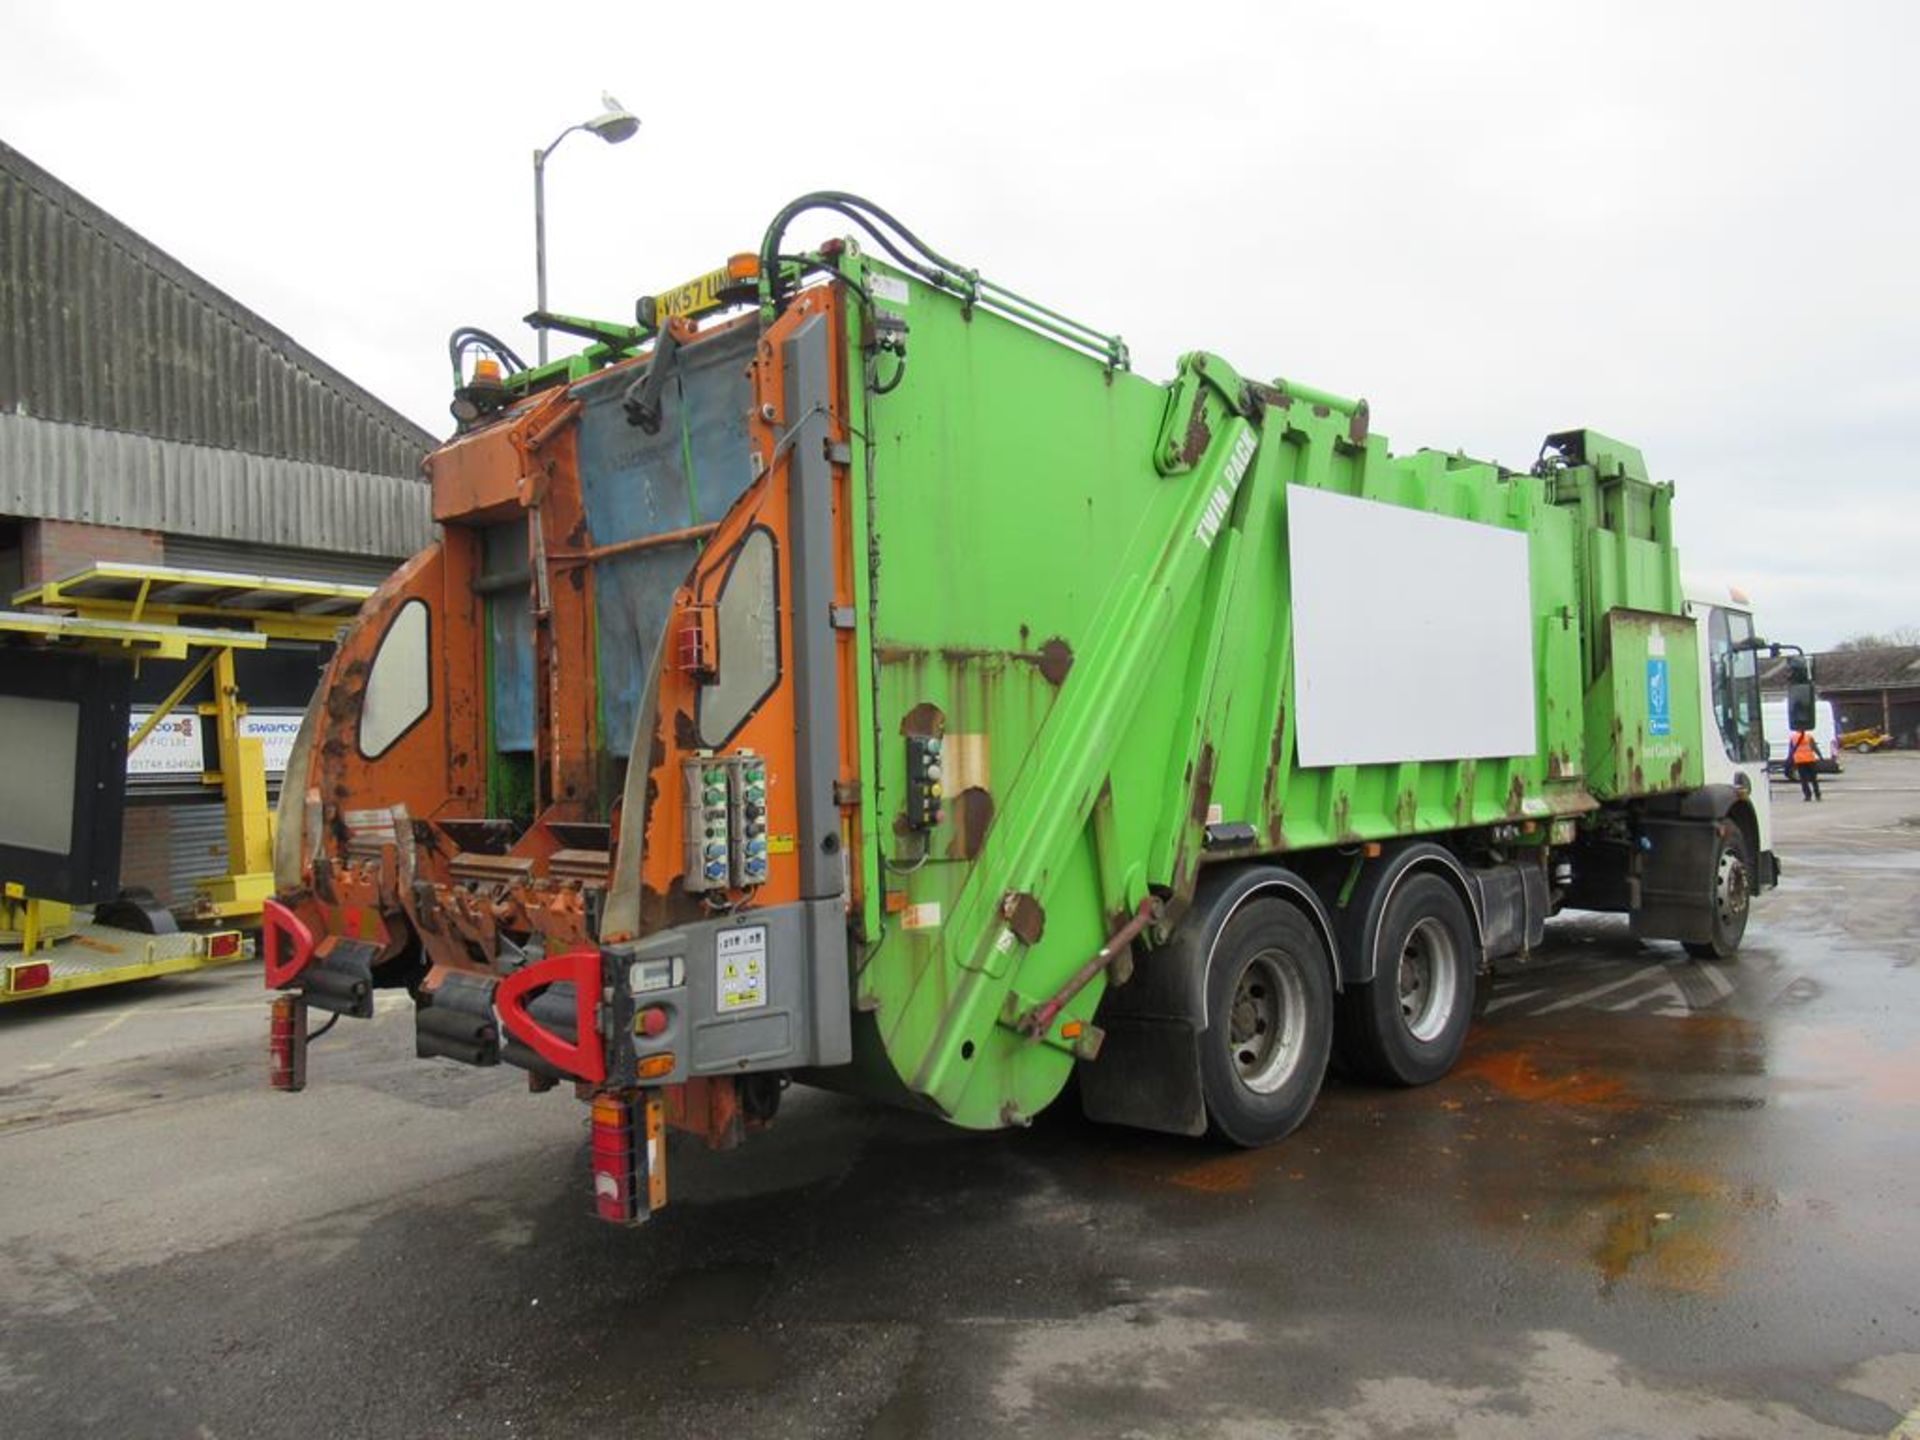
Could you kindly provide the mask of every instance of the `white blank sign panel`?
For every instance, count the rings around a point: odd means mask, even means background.
[[[0,695],[0,737],[4,737],[7,763],[0,765],[0,843],[62,855],[71,849],[80,713],[79,704],[58,699]]]
[[[1526,533],[1300,486],[1287,487],[1294,638],[1294,684],[1299,763],[1307,767],[1528,755],[1537,751],[1528,544]]]

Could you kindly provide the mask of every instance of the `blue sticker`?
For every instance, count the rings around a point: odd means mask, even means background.
[[[1671,733],[1670,693],[1668,663],[1666,657],[1648,658],[1646,682],[1647,692],[1648,730],[1651,736],[1665,736]]]

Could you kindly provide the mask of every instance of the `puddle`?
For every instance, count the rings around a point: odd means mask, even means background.
[[[1888,1048],[1858,1026],[1812,1025],[1789,1028],[1777,1039],[1770,1068],[1781,1088],[1790,1093],[1816,1091],[1915,1113],[1920,1104],[1920,1047]]]

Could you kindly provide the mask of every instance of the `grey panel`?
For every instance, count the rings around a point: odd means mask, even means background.
[[[809,899],[839,896],[844,885],[839,816],[832,789],[838,772],[838,680],[831,615],[833,595],[833,528],[831,467],[827,459],[829,380],[828,324],[817,315],[806,321],[783,347],[785,422],[793,434],[790,457],[793,635],[798,738],[798,848],[801,894]]]
[[[398,558],[414,554],[433,538],[427,487],[413,481],[46,420],[0,409],[0,513],[197,535],[220,540]]]
[[[418,464],[434,437],[8,146],[0,143],[0,410],[405,480],[420,490]]]
[[[691,923],[606,950],[616,961],[615,1024],[623,1039],[616,1048],[615,1068],[629,1074],[639,1057],[670,1051],[677,1061],[669,1080],[678,1082],[695,1076],[848,1064],[852,1053],[845,909],[835,900],[758,908],[721,919]],[[765,933],[760,975],[722,980],[723,957],[722,936],[734,942],[762,927]],[[678,983],[635,994],[628,983],[636,964],[674,960]],[[634,1037],[634,1012],[649,1006],[663,1006],[670,1014],[669,1028],[655,1037]],[[722,1004],[723,985],[739,1003],[730,1007]]]

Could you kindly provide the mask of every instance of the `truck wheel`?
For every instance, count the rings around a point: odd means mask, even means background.
[[[1381,970],[1370,984],[1349,986],[1339,1000],[1343,1051],[1358,1074],[1377,1082],[1405,1086],[1427,1084],[1444,1076],[1457,1061],[1472,1017],[1480,952],[1470,917],[1457,892],[1436,874],[1410,876],[1395,892],[1381,919],[1376,950]]]
[[[1744,837],[1730,822],[1720,824],[1714,864],[1715,871],[1711,938],[1705,942],[1683,941],[1686,952],[1696,959],[1731,959],[1737,952],[1744,935],[1750,911],[1752,869]]]
[[[1212,1132],[1236,1145],[1253,1148],[1279,1140],[1305,1120],[1321,1087],[1331,1047],[1333,1022],[1330,960],[1311,923],[1293,906],[1279,900],[1255,900],[1231,917],[1213,948],[1206,979],[1208,1026],[1201,1043],[1202,1091]]]

